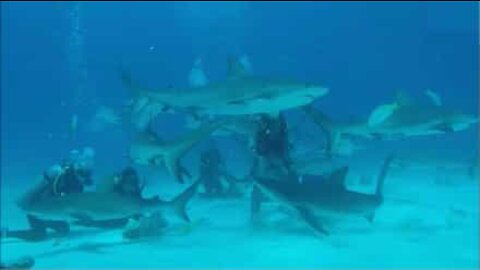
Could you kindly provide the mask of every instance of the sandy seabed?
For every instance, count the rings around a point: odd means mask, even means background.
[[[332,235],[321,238],[316,237],[292,215],[279,209],[277,205],[270,203],[263,210],[263,223],[253,227],[249,221],[249,195],[239,199],[208,200],[196,197],[190,202],[188,211],[192,219],[192,225],[176,225],[157,238],[134,242],[122,240],[121,230],[103,230],[74,227],[71,236],[32,243],[13,239],[3,239],[1,245],[1,258],[5,261],[28,255],[36,259],[35,269],[74,269],[97,268],[120,269],[270,269],[369,268],[380,269],[389,268],[478,269],[479,262],[478,225],[478,180],[459,179],[452,184],[443,186],[436,185],[428,181],[428,175],[402,173],[390,176],[385,188],[386,203],[378,210],[373,225],[359,218],[328,225]],[[14,205],[14,200],[25,187],[6,184],[10,179],[3,179],[1,208],[2,227],[23,228],[27,226],[23,213]],[[172,196],[179,191],[179,186],[161,186],[164,197]],[[154,194],[160,187],[153,185],[146,193]]]

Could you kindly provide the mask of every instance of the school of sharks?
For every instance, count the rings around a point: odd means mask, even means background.
[[[389,180],[389,170],[394,166],[423,165],[415,160],[392,153],[377,161],[378,174],[372,184],[372,192],[368,193],[353,190],[345,184],[350,167],[341,160],[342,156],[357,151],[355,147],[359,141],[402,141],[414,136],[445,136],[474,127],[479,122],[477,117],[451,108],[443,102],[439,94],[431,90],[426,90],[423,102],[416,100],[401,92],[392,92],[392,99],[373,108],[370,114],[355,121],[337,121],[325,114],[315,102],[328,96],[331,90],[326,85],[281,78],[255,76],[246,57],[230,57],[226,60],[226,77],[222,80],[211,82],[205,77],[200,60],[196,62],[190,75],[188,88],[148,88],[134,76],[134,68],[121,67],[119,77],[129,94],[128,105],[117,111],[104,107],[98,110],[96,120],[106,124],[131,127],[135,132],[127,154],[132,166],[153,168],[166,171],[170,179],[162,179],[158,181],[174,181],[185,189],[168,202],[156,196],[147,199],[140,193],[144,186],[132,186],[139,189],[139,193],[118,192],[119,175],[106,178],[96,185],[96,189],[72,193],[60,182],[67,169],[46,172],[41,184],[25,192],[17,201],[17,205],[28,217],[31,224],[42,220],[55,223],[57,231],[68,232],[78,226],[92,226],[117,222],[123,231],[134,228],[137,236],[152,231],[152,224],[166,225],[144,221],[160,216],[161,220],[177,218],[179,222],[191,223],[188,208],[196,207],[190,201],[195,197],[223,199],[234,198],[251,201],[252,216],[261,217],[260,204],[267,202],[288,209],[289,219],[304,225],[306,235],[311,232],[312,237],[329,237],[332,233],[328,225],[334,222],[341,222],[341,218],[355,218],[375,223],[375,212],[385,202],[384,186]],[[229,160],[222,160],[213,152],[192,153],[194,148],[201,143],[210,142],[217,136],[235,139],[252,155],[253,164],[246,175],[237,175],[227,170]],[[309,153],[293,153],[296,146],[292,135],[299,125],[286,120],[283,114],[295,110],[318,128],[318,141],[324,140],[323,149]],[[171,140],[164,140],[157,122],[159,114],[180,114],[187,119],[185,133]],[[188,153],[201,156],[199,174],[181,161]],[[465,165],[465,170],[479,170],[472,165]]]

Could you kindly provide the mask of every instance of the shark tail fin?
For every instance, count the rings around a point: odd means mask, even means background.
[[[340,139],[340,135],[335,126],[332,122],[330,118],[321,112],[312,108],[314,107],[310,104],[311,105],[303,106],[303,110],[321,130],[325,133],[326,137],[326,151],[329,156],[334,152],[334,147]]]
[[[149,124],[159,114],[161,110],[159,106],[152,102],[148,95],[145,95],[145,92],[149,92],[148,89],[142,88],[138,82],[134,80],[132,76],[130,71],[123,67],[120,67],[120,78],[122,83],[127,89],[130,95],[128,107],[128,112],[130,115],[130,122],[134,125],[136,129],[140,130],[144,130]]]
[[[213,132],[224,124],[225,124],[226,120],[217,120],[204,125],[186,135],[178,141],[174,143],[175,146],[170,149],[165,156],[165,162],[167,169],[171,175],[173,175],[180,183],[184,183],[183,176],[184,175],[191,177],[190,173],[180,164],[180,160],[195,144],[209,136]]]
[[[196,194],[197,188],[200,182],[198,180],[194,183],[179,195],[172,200],[171,203],[174,210],[177,215],[182,219],[187,222],[191,222],[190,218],[187,213],[186,208],[186,207],[188,203],[193,197]]]
[[[389,168],[391,163],[394,158],[394,154],[390,154],[384,161],[379,174],[377,184],[375,195],[376,196],[382,200],[383,200],[383,190],[384,184],[387,174]]]

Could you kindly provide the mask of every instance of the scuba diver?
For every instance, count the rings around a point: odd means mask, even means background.
[[[220,152],[213,142],[211,142],[210,147],[202,152],[200,156],[199,175],[199,180],[203,185],[205,192],[202,194],[206,197],[238,196],[242,194],[241,193],[237,185],[238,180],[233,176],[225,171],[225,165]],[[225,188],[222,182],[222,177],[227,182],[228,186]]]
[[[114,180],[114,186],[113,191],[123,195],[127,195],[140,198],[142,197],[142,193],[145,186],[145,181],[141,182],[139,176],[137,172],[134,168],[129,166],[124,169],[121,173],[116,176]]]
[[[92,148],[85,148],[81,154],[77,151],[72,151],[70,157],[63,161],[61,165],[54,165],[47,170],[43,175],[43,179],[39,185],[33,190],[39,200],[47,196],[64,196],[68,194],[84,192],[85,187],[93,184],[92,175],[92,170],[95,153]],[[27,219],[30,228],[26,230],[14,230],[2,229],[2,237],[18,238],[27,241],[41,241],[48,238],[47,229],[51,229],[61,236],[66,235],[70,232],[70,227],[69,223],[65,221],[49,220],[40,219],[33,215],[27,214]],[[128,167],[116,176],[116,180],[114,184],[114,192],[136,196],[140,196],[143,188],[140,184],[138,176],[133,168]],[[120,219],[118,220],[95,221],[85,220],[79,220],[73,224],[87,227],[108,228],[115,228],[124,226],[128,219]]]
[[[290,153],[290,145],[288,135],[288,129],[285,117],[280,113],[278,117],[265,114],[261,115],[258,124],[256,133],[254,139],[253,151],[255,154],[254,162],[250,173],[251,177],[259,177],[275,179],[290,179],[287,181],[295,181],[298,179],[291,166]],[[251,219],[255,221],[260,210],[261,204],[265,197],[258,188],[254,185],[251,196]]]
[[[91,177],[92,175],[91,168],[93,164],[95,154],[92,148],[85,148],[81,154],[76,150],[70,151],[70,156],[59,164],[56,164],[47,169],[43,174],[43,178],[41,182],[34,190],[39,199],[48,196],[63,196],[66,194],[79,193],[83,192],[85,186],[91,185],[93,182]],[[62,221],[42,220],[33,215],[27,214],[27,219],[30,229],[26,230],[2,230],[2,237],[7,237],[18,238],[29,241],[39,241],[44,240],[47,236],[47,229],[51,229],[62,235],[69,233],[70,227],[68,223]]]

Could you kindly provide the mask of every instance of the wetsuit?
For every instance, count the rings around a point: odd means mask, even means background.
[[[237,185],[240,181],[232,175],[228,173],[225,169],[225,165],[220,152],[217,148],[213,147],[203,152],[202,153],[200,158],[199,175],[199,180],[205,188],[205,195],[208,197],[222,197],[226,196],[233,197],[240,196],[241,193]],[[222,179],[227,183],[226,188],[222,183]]]
[[[278,117],[274,117],[266,115],[262,115],[259,122],[257,131],[255,136],[254,151],[256,155],[251,172],[252,177],[261,177],[273,179],[292,180],[296,179],[296,175],[291,166],[289,151],[290,150],[290,146],[288,138],[288,130],[285,118],[281,113]],[[251,199],[251,209],[252,219],[260,210],[261,203],[265,198],[258,188],[254,186]]]
[[[209,196],[216,195],[223,193],[223,188],[220,177],[221,177],[221,171],[220,167],[222,163],[222,159],[218,150],[214,148],[208,150],[203,152],[200,159],[199,178],[205,189],[205,193]]]
[[[40,199],[45,196],[62,196],[66,194],[78,193],[83,192],[84,186],[83,177],[87,178],[91,176],[91,172],[79,172],[78,176],[73,166],[65,163],[62,167],[62,172],[54,177],[49,176],[45,173],[42,181],[35,189],[36,196]],[[46,220],[40,219],[28,213],[26,217],[29,224],[30,229],[26,230],[8,230],[4,232],[4,236],[14,238],[18,238],[29,241],[40,241],[47,238],[47,229],[53,229],[57,234],[64,235],[70,231],[70,225],[66,222],[62,221]]]
[[[45,172],[44,179],[34,190],[40,201],[43,196],[62,196],[68,194],[83,192],[86,185],[92,183],[91,178],[91,172],[79,169],[75,170],[73,166],[64,165],[62,173],[54,177],[49,177]],[[70,229],[69,223],[62,221],[45,220],[37,218],[33,215],[28,214],[27,219],[30,229],[24,230],[6,230],[2,233],[4,237],[17,238],[28,241],[41,241],[47,239],[47,229],[53,229],[58,235],[63,236],[69,233]],[[128,168],[119,175],[119,180],[115,186],[115,191],[123,194],[127,193],[134,196],[141,196],[141,189],[139,185],[138,177],[133,169]],[[85,227],[106,228],[121,228],[127,223],[128,219],[124,218],[123,219],[105,220],[100,221],[84,220],[79,220],[73,223]],[[137,185],[137,188],[131,188],[132,185]]]

